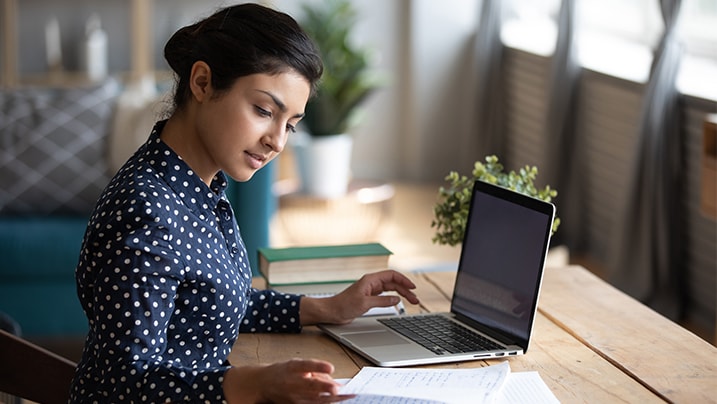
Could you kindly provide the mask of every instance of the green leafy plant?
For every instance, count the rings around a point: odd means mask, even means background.
[[[538,171],[536,167],[525,166],[517,172],[505,172],[503,165],[499,163],[498,157],[492,155],[485,158],[485,163],[477,161],[474,166],[471,178],[453,171],[445,178],[450,186],[439,188],[438,200],[434,208],[434,219],[430,226],[436,228],[436,233],[433,239],[434,243],[454,246],[462,243],[468,215],[474,180],[480,180],[505,187],[530,196],[549,202],[557,195],[557,191],[547,186],[541,189],[536,188],[534,184]],[[556,232],[561,221],[556,215],[552,225],[552,232]]]
[[[320,82],[316,96],[310,99],[306,108],[306,115],[302,122],[311,136],[325,136],[346,133],[354,123],[358,106],[379,86],[379,81],[370,75],[369,64],[369,50],[355,46],[349,40],[350,33],[357,20],[357,14],[349,0],[326,0],[321,2],[302,5],[305,15],[301,25],[318,47],[324,63],[324,73]]]

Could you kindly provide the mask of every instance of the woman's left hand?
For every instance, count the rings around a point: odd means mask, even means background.
[[[418,304],[419,300],[412,290],[416,287],[414,283],[404,275],[394,270],[386,270],[365,275],[343,291],[331,297],[325,298],[319,298],[303,297],[301,301],[301,321],[302,325],[325,323],[342,324],[351,322],[355,318],[362,315],[373,307],[388,307],[397,305],[402,297],[412,304]],[[397,292],[398,296],[393,294],[381,295],[382,292],[393,291]]]

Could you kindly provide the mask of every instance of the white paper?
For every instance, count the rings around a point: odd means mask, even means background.
[[[350,399],[340,402],[346,404],[446,404],[446,401],[440,401],[428,400],[413,398],[380,395],[362,394]]]
[[[344,402],[355,404],[361,403],[382,404],[386,403],[419,404],[429,404],[442,403],[451,404],[474,403],[493,403],[500,394],[504,383],[511,370],[507,361],[500,364],[481,368],[469,369],[430,369],[365,367],[340,390],[341,394],[356,394],[360,396]]]
[[[541,378],[538,372],[531,371],[529,372],[518,372],[509,374],[504,385],[501,393],[496,401],[496,404],[515,404],[520,403],[543,404],[559,404],[559,401]]]

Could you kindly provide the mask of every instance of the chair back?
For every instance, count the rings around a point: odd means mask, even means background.
[[[74,375],[76,364],[69,360],[8,332],[0,329],[0,391],[21,398],[44,404],[67,403],[69,398],[70,385]]]

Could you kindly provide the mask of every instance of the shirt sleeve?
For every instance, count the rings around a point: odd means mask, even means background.
[[[108,401],[179,402],[224,402],[222,383],[229,366],[196,367],[191,364],[199,358],[191,358],[189,346],[186,352],[168,352],[167,347],[168,338],[173,338],[170,320],[174,313],[176,292],[184,278],[188,267],[172,248],[169,236],[165,229],[152,228],[153,234],[151,238],[131,236],[102,247],[93,257],[102,264],[96,266],[95,282],[90,299],[93,309],[89,324],[95,331],[95,344],[85,348],[92,350],[96,359],[91,366],[102,367],[99,383]]]
[[[292,294],[285,294],[268,289],[266,290],[259,290],[255,288],[251,288],[248,292],[249,296],[248,307],[240,326],[240,332],[249,332],[253,333],[262,332],[274,332],[297,333],[301,331],[299,307],[301,296]]]

